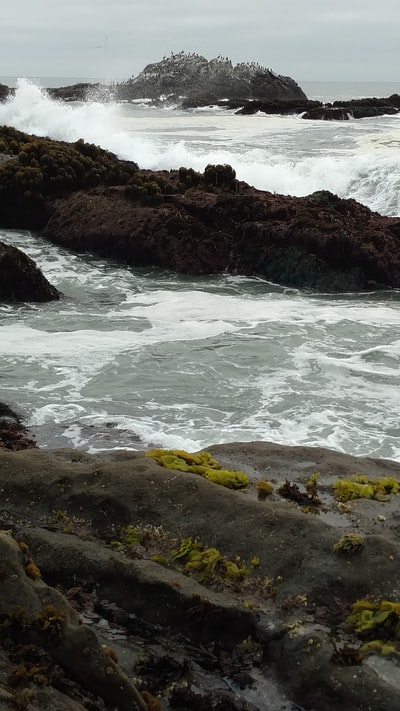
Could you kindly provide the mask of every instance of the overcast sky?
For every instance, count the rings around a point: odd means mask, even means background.
[[[400,13],[399,0],[263,0],[5,0],[1,13],[0,38],[0,74],[4,76],[63,77],[83,77],[103,79],[122,79],[138,74],[147,63],[160,60],[165,55],[183,50],[197,52],[210,59],[220,54],[235,61],[254,61],[297,80],[338,80],[399,81],[399,37]]]

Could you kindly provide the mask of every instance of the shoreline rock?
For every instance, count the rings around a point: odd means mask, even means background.
[[[39,579],[40,571],[46,585],[57,585],[89,621],[97,615],[125,634],[123,672],[131,678],[122,684],[126,692],[133,679],[139,690],[157,698],[163,708],[219,708],[221,679],[230,680],[223,697],[225,710],[233,711],[273,711],[294,706],[273,705],[264,685],[268,678],[277,681],[296,705],[319,711],[369,711],[372,697],[376,708],[392,711],[400,704],[395,661],[400,653],[397,642],[391,642],[392,656],[360,651],[369,636],[355,632],[347,618],[359,597],[373,605],[385,600],[395,607],[400,583],[397,499],[400,479],[400,463],[350,456],[322,448],[285,446],[262,442],[216,445],[208,450],[223,468],[243,470],[250,480],[245,491],[231,491],[195,473],[163,467],[145,453],[121,451],[92,455],[76,450],[0,452],[2,498],[0,519],[22,548],[0,536],[0,546],[7,545],[20,560],[17,581],[35,572],[33,583],[26,581],[48,604],[65,611],[69,605]],[[94,663],[100,675],[109,662],[96,663],[99,648],[94,633],[81,625],[79,636],[92,641],[86,660],[79,661],[78,648],[73,663],[83,665],[78,679],[56,644],[46,645],[46,653],[79,683],[80,694],[105,692],[82,671]],[[335,481],[351,481],[355,472],[367,482],[391,480],[392,493],[342,502],[335,497]],[[38,682],[26,666],[17,688],[38,694]],[[12,614],[4,602],[9,578],[0,575],[0,608],[4,625]],[[337,549],[338,541],[355,532],[363,542],[360,548]],[[272,483],[273,492],[262,501],[258,496],[258,483],[266,479]],[[13,694],[11,666],[8,678],[0,677],[4,694]],[[39,619],[50,629],[38,606],[28,625]],[[391,633],[378,625],[375,634],[389,641]],[[7,639],[15,641],[16,627],[7,627]],[[117,702],[108,688],[109,700],[123,710],[125,701]],[[50,678],[44,689],[52,695],[54,683]],[[299,492],[310,504],[297,503]],[[65,628],[54,621],[58,635]],[[291,498],[285,498],[290,483]]]
[[[162,171],[140,170],[136,163],[120,160],[114,154],[79,140],[72,144],[30,136],[4,126],[0,131],[0,148],[10,159],[0,166],[0,206],[2,227],[40,230],[42,235],[51,241],[76,251],[91,251],[103,256],[121,260],[132,266],[153,266],[193,275],[227,273],[261,277],[281,285],[327,292],[351,292],[400,287],[400,224],[398,219],[381,216],[351,199],[342,199],[327,191],[319,191],[306,197],[291,197],[258,190],[236,179],[234,168],[228,165],[207,165],[203,174],[181,166],[180,170]]]
[[[35,262],[21,251],[13,246],[0,242],[0,302],[13,302],[17,301],[42,302],[46,302],[60,299],[60,293],[55,287],[51,285],[37,266]]]

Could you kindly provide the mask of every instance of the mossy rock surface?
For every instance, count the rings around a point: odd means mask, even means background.
[[[397,603],[396,592],[400,587],[397,495],[391,495],[384,502],[369,498],[339,503],[333,495],[332,483],[339,479],[350,479],[352,475],[400,480],[400,464],[391,461],[356,458],[318,448],[291,447],[257,442],[214,446],[205,453],[180,453],[187,467],[202,466],[201,460],[218,463],[222,470],[243,471],[250,481],[243,492],[220,487],[194,472],[162,466],[143,452],[118,452],[96,456],[73,450],[0,452],[4,509],[2,513],[20,538],[29,545],[30,556],[46,582],[92,592],[103,609],[111,609],[145,637],[146,625],[160,625],[171,648],[171,629],[190,637],[193,645],[212,645],[214,639],[230,660],[238,643],[251,636],[262,648],[290,697],[304,708],[314,705],[330,711],[368,711],[373,660],[385,665],[384,674],[373,677],[378,701],[388,711],[399,701],[399,691],[388,682],[397,669],[389,655],[362,651],[361,646],[375,640],[361,639],[348,622],[355,601],[364,599]],[[321,503],[313,513],[301,503],[283,498],[278,491],[286,479],[307,492],[316,488]],[[352,532],[365,539],[365,545],[353,554],[333,551],[340,538]],[[257,481],[268,478],[274,489],[264,502],[257,499]],[[338,695],[336,679],[351,685]],[[24,573],[29,585],[36,585],[38,580]],[[343,664],[352,664],[350,675]],[[266,711],[262,703],[255,708]],[[150,636],[158,634],[153,627]]]
[[[114,154],[93,144],[85,143],[82,139],[69,143],[28,135],[8,126],[1,126],[0,131],[0,151],[7,159],[0,162],[0,208],[3,226],[37,228],[43,227],[48,218],[48,199],[55,196],[66,195],[81,188],[88,188],[100,185],[125,185],[138,169],[137,163],[118,160]]]

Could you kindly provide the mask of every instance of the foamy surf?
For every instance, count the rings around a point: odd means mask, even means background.
[[[347,122],[305,121],[296,116],[238,116],[220,109],[187,112],[154,108],[141,104],[86,102],[67,104],[51,99],[44,90],[21,78],[17,84],[15,96],[0,106],[0,124],[7,124],[26,132],[68,141],[84,138],[114,152],[121,158],[133,160],[146,169],[175,169],[183,165],[202,171],[208,163],[230,163],[235,169],[239,178],[261,189],[300,196],[322,189],[330,190],[342,197],[352,197],[383,214],[400,215],[400,154],[392,146],[399,116],[393,116]]]

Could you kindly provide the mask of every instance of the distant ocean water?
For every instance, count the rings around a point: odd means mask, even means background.
[[[71,444],[90,450],[154,445],[198,449],[216,442],[261,439],[284,443],[322,445],[348,452],[400,459],[400,291],[371,294],[317,295],[279,287],[259,279],[226,276],[197,279],[154,270],[135,270],[88,255],[76,255],[48,244],[35,234],[1,230],[0,238],[23,249],[38,262],[47,276],[66,296],[57,304],[0,305],[0,398],[25,413],[41,444],[51,447]],[[202,171],[207,163],[231,162],[239,178],[267,190],[302,196],[322,188],[360,201],[383,214],[400,215],[400,117],[392,116],[344,122],[313,122],[294,117],[256,115],[245,117],[218,108],[187,111],[154,108],[146,105],[83,103],[65,105],[51,100],[33,83],[19,80],[15,98],[0,106],[0,122],[33,133],[70,141],[83,137],[147,168],[173,169],[185,164]],[[310,98],[331,99],[396,93],[398,85],[370,83],[357,91],[354,82],[332,87],[332,83],[299,82]]]

